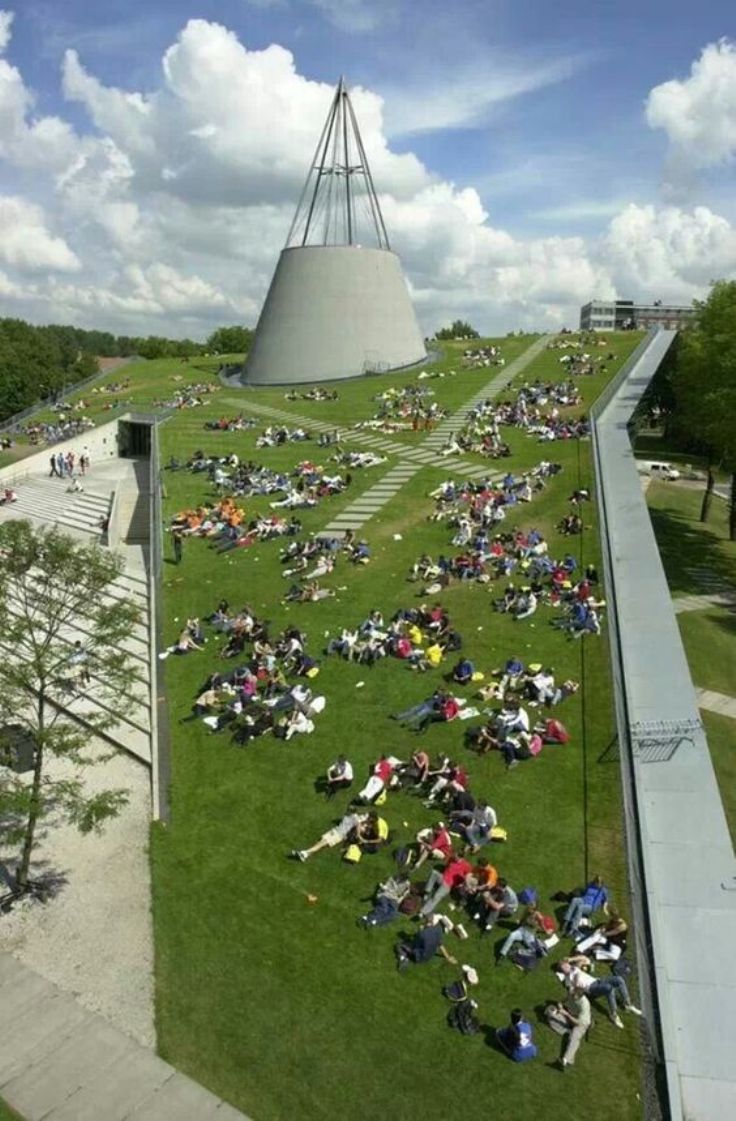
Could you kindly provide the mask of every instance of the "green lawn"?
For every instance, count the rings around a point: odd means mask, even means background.
[[[0,1121],[23,1121],[20,1115],[9,1107],[4,1101],[0,1100]]]
[[[704,524],[698,521],[704,485],[674,484],[655,480],[651,482],[646,495],[654,530],[669,583],[674,595],[700,594],[707,590],[693,569],[704,568],[736,587],[736,544],[728,541],[727,521],[728,515],[726,502],[717,497],[713,498],[708,522]]]
[[[347,750],[359,777],[384,749],[406,758],[417,740],[388,719],[389,714],[430,694],[443,671],[417,676],[393,659],[369,669],[328,658],[314,684],[329,702],[314,735],[285,743],[268,738],[243,751],[198,723],[179,724],[206,676],[217,666],[220,640],[212,633],[206,652],[164,663],[172,728],[172,822],[153,828],[152,847],[158,1038],[162,1056],[260,1121],[374,1117],[444,1119],[461,1108],[468,1121],[486,1119],[489,1109],[513,1119],[543,1109],[547,1121],[585,1121],[606,1102],[616,1102],[607,1116],[627,1121],[641,1117],[638,1030],[630,1021],[620,1033],[601,1014],[572,1079],[549,1066],[558,1054],[557,1038],[537,1025],[540,1059],[517,1069],[488,1045],[487,1033],[468,1040],[447,1029],[441,988],[457,971],[440,960],[398,976],[391,948],[404,923],[368,933],[354,925],[374,887],[392,868],[388,851],[348,868],[330,851],[302,866],[286,858],[290,849],[311,842],[343,811],[347,795],[328,805],[314,793],[314,781],[339,751]],[[488,854],[516,888],[535,884],[544,900],[600,870],[625,911],[627,898],[618,763],[609,749],[614,733],[606,638],[569,642],[548,626],[552,610],[542,608],[532,621],[518,624],[491,611],[492,588],[454,585],[442,596],[474,662],[487,673],[511,655],[553,664],[559,681],[571,676],[583,682],[581,694],[557,710],[572,734],[572,743],[507,773],[498,758],[473,756],[463,748],[463,723],[431,727],[424,739],[431,754],[446,745],[469,765],[474,793],[489,798],[509,832],[509,842]],[[308,631],[310,651],[320,652],[327,634],[360,621],[376,605],[388,618],[398,607],[417,603],[418,586],[405,581],[408,568],[421,551],[449,552],[448,527],[425,520],[432,506],[426,493],[453,469],[423,469],[363,530],[373,549],[373,562],[358,571],[341,566],[328,583],[347,590],[322,603],[282,606],[276,541],[217,557],[203,541],[187,541],[182,567],[164,566],[166,641],[175,637],[180,618],[208,614],[223,595],[236,607],[246,600],[278,630],[292,620]],[[573,488],[592,483],[588,444],[539,445],[523,437],[511,466],[550,457],[565,467],[536,502],[510,517],[507,524],[549,532],[553,555],[572,549],[582,562],[599,558],[594,509],[587,509],[584,537],[563,541],[553,529]],[[520,1003],[535,1020],[538,1004],[560,992],[546,965],[524,977],[510,965],[493,969],[494,937],[482,942],[474,929],[467,943],[450,942],[460,961],[475,964],[482,978],[477,993],[481,1021],[492,1028],[507,1021],[509,1009]],[[309,444],[255,452],[253,433],[205,433],[202,422],[222,407],[175,415],[161,430],[163,460],[201,446],[284,467],[310,453]],[[318,417],[370,415],[377,386],[402,380],[389,376],[339,385],[341,402],[312,407]],[[407,795],[391,794],[384,812],[399,843],[436,817]],[[167,474],[167,514],[208,497],[202,477]],[[355,496],[329,499],[303,517],[305,531],[320,529]],[[248,397],[290,407],[276,391],[225,391],[234,411],[247,410]],[[469,399],[487,371],[459,374],[451,382]],[[354,493],[378,480],[389,465],[354,474]],[[545,352],[525,375],[550,377],[550,354]],[[614,340],[621,359],[639,340],[627,335]],[[604,378],[582,382],[589,404]],[[460,1082],[460,1069],[472,1070],[472,1093]],[[265,506],[263,499],[245,502],[249,515]]]
[[[736,845],[736,722],[728,717],[713,713],[703,712],[703,719],[724,807],[734,845]]]
[[[653,481],[646,494],[649,508],[667,577],[674,594],[701,594],[708,591],[694,568],[707,568],[732,588],[736,588],[736,543],[728,541],[728,509],[725,501],[714,497],[708,522],[704,524],[698,521],[703,490]],[[736,639],[736,613],[717,607],[710,607],[700,611],[680,613],[678,621],[695,686],[736,697],[736,659],[734,655],[734,643]],[[736,840],[736,721],[719,715],[702,712],[709,744],[732,835]]]

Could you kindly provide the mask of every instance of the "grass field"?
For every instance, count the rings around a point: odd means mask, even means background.
[[[162,1055],[260,1121],[374,1117],[443,1119],[460,1108],[468,1121],[485,1118],[490,1108],[513,1119],[542,1109],[547,1121],[586,1121],[591,1114],[625,1120],[641,1117],[638,1028],[629,1020],[621,1033],[601,1013],[572,1077],[550,1066],[558,1054],[558,1039],[537,1024],[540,1059],[518,1069],[489,1046],[489,1031],[469,1040],[447,1029],[441,989],[458,971],[439,959],[398,976],[391,947],[405,923],[366,933],[354,925],[376,885],[392,868],[388,850],[348,868],[333,851],[320,854],[304,866],[287,859],[288,850],[315,840],[344,810],[347,794],[327,805],[314,791],[314,781],[339,751],[347,751],[359,778],[384,749],[407,758],[417,740],[388,719],[390,714],[431,694],[445,669],[418,676],[393,659],[370,669],[326,658],[314,685],[328,700],[314,735],[285,743],[268,738],[242,750],[198,723],[179,724],[207,675],[219,666],[220,640],[212,632],[205,652],[165,663],[172,732],[172,821],[152,834],[158,1037]],[[547,909],[550,895],[600,870],[625,912],[627,896],[617,760],[609,750],[613,729],[606,637],[570,642],[548,626],[552,611],[543,607],[531,621],[517,624],[491,611],[492,588],[454,585],[442,596],[474,662],[487,673],[511,655],[554,665],[557,679],[576,678],[584,687],[558,711],[572,733],[572,743],[507,773],[497,757],[478,758],[463,749],[463,723],[431,727],[424,739],[431,754],[445,746],[469,765],[475,795],[489,797],[510,839],[488,854],[515,887],[536,885]],[[374,553],[368,568],[340,568],[327,583],[345,590],[323,603],[283,606],[277,541],[217,557],[204,541],[186,541],[182,566],[165,565],[164,602],[167,642],[188,614],[208,615],[223,595],[236,607],[246,601],[277,630],[294,621],[308,632],[310,653],[321,653],[326,634],[357,623],[375,606],[388,618],[397,608],[420,602],[406,572],[421,551],[448,552],[448,527],[427,521],[430,489],[453,472],[451,463],[422,470],[362,530]],[[339,403],[284,402],[282,391],[223,390],[207,408],[179,413],[161,429],[162,458],[187,456],[197,447],[239,454],[273,466],[291,466],[313,450],[306,444],[254,451],[255,433],[207,433],[205,418],[247,409],[249,399],[344,424],[373,413],[375,391],[402,379],[389,375],[340,385]],[[594,509],[587,508],[584,536],[563,540],[553,531],[573,488],[592,482],[587,443],[542,445],[513,432],[513,469],[549,457],[564,465],[541,498],[508,519],[508,525],[536,526],[549,535],[553,556],[572,549],[583,562],[599,557]],[[561,991],[545,964],[529,975],[493,966],[493,948],[504,932],[482,941],[474,929],[466,943],[449,942],[450,951],[479,970],[479,1016],[488,1029],[506,1023],[510,1007],[520,1004],[536,1023],[538,1005]],[[408,795],[391,794],[384,810],[398,844],[437,817]],[[392,465],[355,473],[352,491],[303,514],[304,532],[318,530]],[[210,497],[203,477],[167,473],[167,514]],[[486,370],[430,381],[440,402],[457,406],[493,375]],[[603,375],[581,381],[589,403],[639,338],[627,335],[611,339],[617,358]],[[545,352],[523,376],[562,377],[557,353]],[[508,359],[525,347],[517,340],[501,341]],[[450,347],[440,368],[459,368]],[[246,502],[249,516],[265,507],[264,499]]]
[[[20,1115],[9,1107],[6,1103],[0,1100],[0,1121],[23,1121]]]
[[[673,594],[701,594],[706,590],[695,569],[707,569],[732,588],[736,588],[736,543],[728,541],[728,510],[726,501],[713,498],[708,523],[698,521],[702,496],[702,489],[654,481],[648,488],[647,499],[664,566]],[[736,697],[736,659],[734,655],[734,642],[736,638],[736,613],[722,608],[710,607],[703,610],[679,614],[678,621],[695,686]],[[733,839],[736,844],[736,721],[707,712],[704,717],[710,747]]]

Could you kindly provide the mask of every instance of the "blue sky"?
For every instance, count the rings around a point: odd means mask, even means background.
[[[150,301],[152,320],[185,334],[151,277],[153,267],[202,281],[191,308],[181,293],[178,307],[188,324],[200,327],[219,316],[254,317],[269,278],[266,245],[273,260],[293,195],[291,173],[269,186],[266,170],[251,174],[258,131],[283,131],[283,161],[305,162],[306,137],[317,133],[322,112],[317,92],[341,74],[380,99],[374,142],[386,148],[383,188],[394,200],[395,237],[426,325],[464,306],[490,326],[569,316],[586,285],[655,287],[667,298],[687,298],[707,285],[708,263],[729,275],[735,218],[736,52],[726,37],[735,31],[731,5],[707,1],[696,5],[559,2],[519,4],[471,0],[450,5],[432,0],[235,0],[179,2],[25,0],[17,4],[6,56],[26,95],[25,124],[57,117],[70,132],[42,175],[31,135],[6,146],[3,182],[11,197],[40,211],[48,238],[64,241],[72,256],[48,288],[37,272],[24,288],[22,253],[5,253],[6,298],[16,299],[37,318],[61,312],[123,322]],[[230,89],[242,86],[244,101],[227,103],[231,121],[241,119],[245,145],[239,151],[236,127],[228,137],[221,192],[152,159],[143,123],[129,105],[113,107],[113,89],[140,96],[172,156],[226,130],[217,114]],[[182,222],[210,223],[214,240],[232,206],[243,238],[260,242],[261,252],[208,259],[201,246],[184,250],[161,201],[171,190]],[[189,105],[185,84],[172,88],[161,60],[179,42],[178,64],[192,79],[216,57],[213,82],[201,94],[199,107]],[[272,104],[247,102],[254,75],[272,84]],[[400,155],[413,158],[412,187],[398,174]],[[103,307],[89,292],[102,283],[110,296]],[[217,24],[235,37],[244,51],[234,52],[228,35],[210,31]],[[274,61],[265,49],[274,44],[287,51]],[[243,207],[237,207],[238,175],[243,179]],[[212,155],[224,160],[221,145],[214,142]],[[296,122],[305,89],[304,120]],[[73,164],[74,147],[86,154]]]

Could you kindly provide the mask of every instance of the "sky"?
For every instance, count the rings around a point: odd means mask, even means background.
[[[123,334],[204,338],[220,324],[255,324],[339,76],[350,88],[392,246],[400,256],[421,325],[427,334],[460,316],[484,333],[577,326],[579,306],[595,296],[686,302],[705,296],[713,278],[736,278],[736,16],[725,0],[686,4],[559,1],[415,0],[120,0],[21,0],[0,11],[0,315],[106,329]]]

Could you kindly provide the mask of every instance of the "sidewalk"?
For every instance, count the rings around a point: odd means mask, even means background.
[[[696,694],[699,708],[711,712],[731,718],[736,720],[736,698],[716,692],[711,690],[696,688]]]
[[[3,1014],[0,1023],[0,1096],[27,1121],[172,1121],[249,1121],[246,1117],[95,1014],[86,1010],[70,996],[6,953],[0,953],[0,1004]]]

